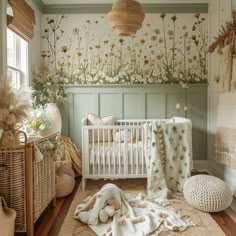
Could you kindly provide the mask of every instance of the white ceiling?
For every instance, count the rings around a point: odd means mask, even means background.
[[[42,2],[46,5],[63,4],[111,4],[116,1],[114,0],[42,0]],[[172,4],[183,3],[207,3],[210,1],[208,0],[137,0],[141,3],[158,3],[169,4],[174,3]]]

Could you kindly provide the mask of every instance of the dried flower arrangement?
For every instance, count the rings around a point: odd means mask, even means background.
[[[6,77],[0,76],[0,98],[1,96],[0,103],[0,129],[4,130],[0,141],[0,146],[6,146],[2,143],[7,144],[6,138],[15,142],[16,135],[17,125],[23,122],[23,120],[27,117],[28,111],[32,106],[31,89],[28,87],[23,87],[18,90],[16,90],[10,86],[10,80]]]
[[[63,80],[58,73],[50,73],[47,69],[43,68],[40,72],[36,71],[33,72],[33,76],[32,81],[34,90],[35,104],[36,106],[40,105],[44,105],[48,103],[55,103],[59,106],[65,102],[66,96],[64,89],[64,82]]]
[[[232,52],[230,53],[234,54],[235,53],[235,49],[234,44],[235,44],[236,28],[236,10],[235,8],[232,12],[232,19],[230,22],[226,22],[226,26],[221,26],[220,32],[219,33],[217,37],[215,37],[215,41],[210,45],[208,50],[210,53],[214,52],[217,47],[219,55],[221,51],[226,45],[232,45],[231,50],[232,48]]]

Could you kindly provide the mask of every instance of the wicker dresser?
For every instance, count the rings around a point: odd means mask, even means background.
[[[44,155],[42,160],[36,161],[34,154],[34,142],[29,142],[24,145],[20,145],[15,148],[0,149],[0,196],[4,197],[9,207],[15,209],[17,214],[15,228],[16,232],[27,232],[28,236],[34,236],[34,224],[50,203],[55,204],[55,164],[52,156],[49,154]],[[36,140],[38,144],[49,140],[52,141],[56,139],[56,134]]]

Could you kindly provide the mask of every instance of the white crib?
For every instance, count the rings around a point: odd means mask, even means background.
[[[86,179],[109,179],[132,178],[142,178],[146,177],[145,152],[144,124],[150,122],[156,121],[176,123],[190,121],[184,118],[175,117],[170,119],[156,120],[118,120],[115,126],[91,126],[87,125],[87,119],[82,120],[82,146],[83,168],[82,187],[85,191]]]

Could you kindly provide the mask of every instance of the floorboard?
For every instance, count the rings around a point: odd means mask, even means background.
[[[59,198],[61,199],[57,199],[57,202],[55,207],[51,208],[52,209],[48,211],[48,213],[43,219],[35,234],[35,236],[38,236],[49,235],[49,232],[53,224],[58,216],[58,214],[61,208],[64,204],[65,198]]]
[[[72,193],[66,198],[64,203],[60,210],[59,215],[58,213],[57,217],[53,223],[51,228],[48,234],[48,236],[57,236],[59,233],[61,226],[68,211],[72,201],[73,201],[74,196],[80,183],[81,179],[82,178],[77,178],[75,187]]]
[[[223,212],[211,213],[211,215],[215,221],[219,224],[223,231],[225,232],[227,236],[236,236],[236,224],[233,220],[226,212],[227,211],[221,211]],[[235,216],[235,213],[234,214]]]

